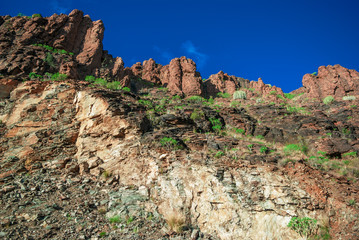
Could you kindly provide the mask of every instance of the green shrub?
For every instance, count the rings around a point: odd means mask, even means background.
[[[299,145],[295,144],[290,144],[286,145],[283,149],[283,151],[287,154],[288,154],[295,151],[302,151],[302,149]]]
[[[292,99],[297,95],[289,93],[288,93],[284,93],[284,96],[288,99]]]
[[[291,228],[291,229],[295,231],[303,237],[307,238],[311,235],[314,234],[318,226],[317,225],[317,220],[310,218],[306,217],[302,218],[292,217],[290,221],[287,226]]]
[[[120,87],[121,83],[118,81],[112,81],[114,82],[109,82],[106,84],[106,88],[113,90],[117,90],[121,89],[121,85]]]
[[[56,81],[62,81],[66,80],[68,76],[65,74],[56,73],[51,76],[51,80]]]
[[[209,121],[210,121],[212,125],[212,129],[216,132],[219,132],[222,128],[222,124],[220,120],[221,119],[210,118]]]
[[[353,151],[354,152],[350,152],[343,154],[343,156],[347,156],[356,157],[357,156],[357,152]]]
[[[96,78],[93,76],[89,76],[89,75],[85,77],[85,81],[87,81],[91,83],[95,82]]]
[[[191,115],[190,118],[194,121],[198,120],[203,119],[204,115],[203,111],[198,109],[194,109],[194,110]]]
[[[115,216],[111,218],[109,218],[110,223],[112,224],[117,223],[121,223],[122,221],[121,217],[119,216]]]
[[[40,14],[33,14],[32,17],[33,18],[39,17],[42,18],[42,15]]]
[[[242,129],[235,128],[235,132],[240,134],[244,134],[246,132],[244,131],[246,130]]]
[[[206,101],[205,99],[200,96],[190,96],[187,100],[191,102],[198,103],[200,103]]]
[[[47,52],[46,55],[45,59],[43,61],[47,63],[49,66],[54,68],[56,67],[55,60],[55,59],[51,53]]]
[[[100,78],[96,78],[94,82],[94,84],[99,85],[105,87],[106,87],[107,83],[108,82],[104,79]]]
[[[330,104],[334,101],[334,97],[330,96],[328,96],[324,98],[323,101],[324,104]]]
[[[263,145],[260,149],[261,154],[262,153],[266,153],[268,150],[268,148],[264,146]]]
[[[225,155],[226,154],[222,151],[218,151],[215,155],[216,158],[219,158]]]
[[[165,147],[169,149],[180,149],[183,147],[179,145],[178,141],[174,139],[169,137],[170,138],[166,137],[163,137],[160,141],[161,146]]]
[[[149,108],[153,108],[153,105],[151,101],[147,100],[140,99],[138,102],[142,105],[143,105]]]
[[[272,95],[277,95],[277,91],[273,90],[274,91],[270,91],[269,94]]]
[[[317,75],[317,72],[314,72],[310,75],[315,76]]]
[[[214,104],[214,100],[212,96],[209,96],[211,97],[207,100],[209,104],[213,105]]]
[[[223,98],[229,98],[232,96],[230,94],[225,92],[225,93],[220,92],[216,94],[218,95],[216,96]]]
[[[233,94],[233,98],[234,100],[239,99],[246,99],[247,97],[246,92],[241,90],[239,91],[235,91]]]
[[[122,90],[128,92],[130,92],[132,90],[128,87],[123,87]]]
[[[30,80],[37,79],[41,79],[44,78],[40,75],[33,72],[32,71],[29,75]]]
[[[356,97],[354,96],[343,96],[342,100],[343,99],[345,101],[351,101],[356,100]]]

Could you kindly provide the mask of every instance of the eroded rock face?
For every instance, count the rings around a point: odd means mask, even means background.
[[[318,68],[318,75],[308,74],[304,75],[302,80],[303,86],[303,91],[307,93],[309,97],[314,98],[322,99],[329,95],[336,98],[340,98],[347,95],[359,95],[359,74],[357,71],[348,69],[338,65],[333,66],[329,65],[327,66],[322,66]]]
[[[161,72],[161,74],[165,79],[161,79],[163,85],[167,84],[167,87],[172,94],[177,95],[182,95],[191,96],[198,95],[198,96],[202,95],[202,82],[200,74],[196,70],[196,65],[192,60],[185,57],[178,58],[172,59],[168,67],[169,68],[164,68]],[[164,77],[168,77],[168,81],[166,78]]]
[[[284,97],[284,93],[283,93],[282,89],[275,86],[267,85],[269,84],[264,84],[263,80],[260,78],[259,77],[258,81],[251,81],[250,83],[250,87],[254,89],[256,91],[260,93],[267,98],[268,98],[272,101],[276,102],[277,100],[277,95]]]
[[[68,16],[63,14],[59,15],[55,14],[47,18],[38,17],[34,18],[20,17],[6,17],[0,27],[0,55],[6,56],[0,60],[0,72],[5,75],[10,75],[25,76],[32,72],[42,74],[47,71],[52,72],[58,72],[60,65],[67,61],[74,61],[78,64],[79,72],[81,77],[93,74],[96,68],[100,67],[102,54],[102,42],[104,31],[104,27],[102,21],[98,21],[92,22],[89,16],[83,16],[83,12],[74,9]],[[63,50],[74,53],[74,56],[64,56],[60,54],[55,54],[40,47],[33,46],[32,44],[42,44],[51,46],[57,49]],[[42,60],[47,57],[46,61]]]
[[[226,92],[232,94],[239,88],[241,87],[239,82],[235,76],[230,76],[222,71],[219,72],[219,73],[211,75],[204,83],[204,87],[205,89],[206,95],[211,96],[216,96],[217,93],[222,92],[222,93]]]
[[[162,66],[163,65],[157,64],[151,57],[150,59],[143,62],[142,77],[142,79],[153,83],[156,84],[161,84],[160,74]]]

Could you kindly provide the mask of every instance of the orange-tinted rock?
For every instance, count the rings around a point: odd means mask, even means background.
[[[275,102],[278,100],[277,95],[282,95],[280,96],[284,97],[284,94],[281,88],[275,86],[267,85],[269,84],[264,84],[263,80],[260,78],[259,77],[258,81],[251,81],[250,83],[250,87],[254,89],[254,90],[258,92],[263,96],[270,99],[271,101]]]
[[[211,75],[204,83],[206,92],[208,96],[216,96],[217,93],[222,92],[226,92],[232,94],[236,91],[236,89],[240,88],[240,84],[235,76],[230,76],[222,71],[221,71],[216,74]]]
[[[169,79],[161,79],[163,85],[167,84],[167,87],[172,94],[177,95],[185,95],[187,96],[202,95],[202,80],[200,74],[196,70],[196,65],[193,60],[189,59],[185,57],[178,58],[172,59],[170,63],[168,69],[168,73],[166,68],[161,72],[161,76],[165,77],[169,77]]]
[[[12,90],[16,88],[16,87],[19,83],[19,81],[11,79],[0,79],[0,99],[6,98],[10,97],[10,94]]]
[[[160,84],[161,82],[160,77],[161,65],[157,64],[151,57],[150,59],[143,62],[142,73],[142,79],[156,84]]]
[[[359,95],[359,74],[357,71],[348,69],[338,65],[333,66],[329,65],[319,67],[317,76],[314,74],[305,74],[302,81],[303,85],[303,91],[307,93],[309,97],[322,99],[330,95],[337,98],[340,98],[347,95]]]
[[[42,75],[46,72],[58,72],[62,63],[75,61],[78,66],[81,77],[93,74],[96,68],[100,68],[103,50],[102,43],[104,28],[102,21],[98,21],[92,22],[89,16],[83,16],[83,12],[74,9],[68,16],[64,14],[59,15],[55,14],[50,17],[45,18],[39,17],[34,18],[20,17],[7,18],[7,23],[0,26],[0,54],[3,56],[0,61],[0,72],[4,75],[15,75],[19,77],[26,77],[31,72],[35,72]],[[56,49],[63,50],[74,53],[74,56],[52,52],[42,47],[34,46],[31,44],[39,44],[48,45]],[[43,61],[46,57],[47,61]]]

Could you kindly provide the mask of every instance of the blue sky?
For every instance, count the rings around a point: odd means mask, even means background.
[[[260,77],[267,83],[281,87],[287,93],[302,86],[301,80],[304,74],[315,72],[319,66],[339,64],[347,68],[359,70],[359,0],[326,1],[318,0],[287,1],[251,0],[244,1],[240,0],[201,1],[191,0],[158,0],[104,1],[94,0],[80,1],[66,0],[28,1],[12,0],[1,4],[0,15],[10,15],[39,13],[46,17],[56,13],[68,13],[73,9],[79,9],[90,15],[93,20],[103,19],[105,27],[104,49],[115,57],[119,56],[123,58],[126,66],[152,58],[159,63],[165,65],[174,57],[186,56],[194,60],[203,78],[222,70],[231,75],[256,80]]]

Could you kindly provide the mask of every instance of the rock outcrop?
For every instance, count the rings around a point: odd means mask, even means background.
[[[219,72],[219,73],[211,75],[204,83],[204,85],[205,91],[207,96],[215,96],[220,92],[227,92],[231,94],[233,94],[237,89],[241,87],[240,83],[239,82],[235,76],[230,76],[222,71]]]
[[[359,74],[357,71],[348,69],[341,66],[337,64],[333,66],[330,65],[326,66],[322,66],[318,68],[318,74],[308,74],[304,75],[302,80],[303,86],[303,92],[307,93],[307,97],[316,98],[321,100],[327,96],[332,96],[336,98],[341,98],[348,95],[359,95]]]
[[[83,16],[83,12],[74,9],[68,16],[64,14],[59,15],[55,14],[50,17],[45,18],[41,17],[29,18],[25,16],[12,18],[8,16],[2,18],[3,22],[0,27],[0,55],[3,56],[0,60],[0,73],[4,75],[12,75],[20,77],[26,77],[31,71],[42,75],[46,72],[58,72],[60,67],[64,62],[75,61],[81,78],[95,73],[95,69],[101,67],[102,49],[102,41],[104,33],[104,26],[101,20],[93,22],[88,15]],[[35,46],[32,44],[40,44],[49,46],[54,49],[45,50],[42,46]],[[73,53],[75,55],[61,54],[60,50],[64,50],[68,53]],[[52,50],[57,49],[56,53]]]

